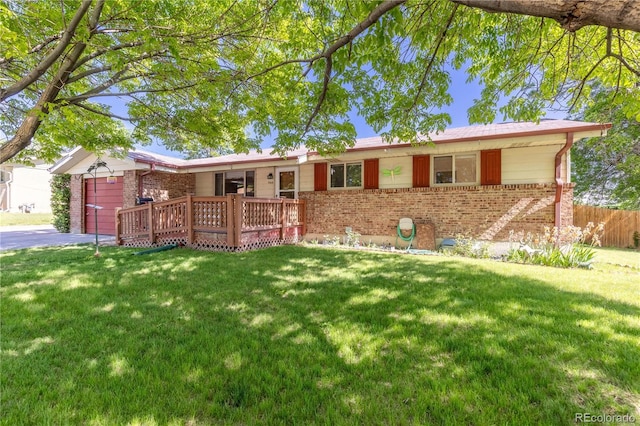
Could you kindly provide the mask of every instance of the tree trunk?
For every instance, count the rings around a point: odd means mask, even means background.
[[[73,39],[76,30],[82,19],[88,10],[92,0],[84,0],[79,8],[74,15],[68,26],[64,31],[62,36],[54,49],[32,70],[21,79],[7,88],[0,88],[0,102],[1,102],[20,92],[30,85],[37,81],[63,54]]]
[[[629,30],[640,32],[640,11],[638,0],[527,0],[489,1],[485,0],[449,0],[455,3],[462,4],[470,7],[479,8],[489,12],[512,13],[553,19],[559,22],[563,28],[572,32],[588,25],[597,25],[612,28]]]
[[[40,125],[41,120],[37,118],[37,115],[29,115],[23,122],[13,138],[3,144],[0,148],[0,164],[12,158],[28,146],[31,142],[33,136]]]
[[[42,121],[42,116],[48,114],[50,110],[50,103],[54,101],[68,80],[71,71],[86,47],[86,43],[77,43],[68,54],[56,76],[44,91],[35,106],[22,123],[18,129],[14,137],[0,147],[0,164],[12,158],[28,146],[40,125]]]

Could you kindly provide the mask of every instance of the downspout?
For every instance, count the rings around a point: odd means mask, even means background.
[[[569,131],[566,135],[566,140],[565,144],[555,156],[555,178],[556,184],[555,207],[555,227],[560,229],[562,221],[561,212],[563,197],[563,193],[564,183],[561,176],[562,156],[570,150],[574,141],[573,133]],[[568,166],[567,168],[567,174],[569,171]]]
[[[9,174],[9,178],[6,182],[5,180],[6,196],[6,211],[9,212],[11,211],[11,184],[13,181],[13,172],[5,171],[5,173]]]

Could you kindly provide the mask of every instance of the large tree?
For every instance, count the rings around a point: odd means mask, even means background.
[[[79,144],[91,150],[125,147],[157,137],[172,149],[230,148],[239,152],[258,145],[266,135],[275,134],[276,148],[281,151],[303,144],[320,151],[338,150],[352,143],[356,132],[347,115],[354,109],[375,129],[388,138],[416,142],[418,134],[444,129],[451,119],[439,109],[451,103],[449,71],[464,68],[471,79],[478,79],[485,89],[469,111],[470,122],[491,122],[499,112],[504,119],[539,119],[545,108],[574,109],[588,105],[593,85],[615,88],[615,96],[625,114],[640,120],[640,5],[635,1],[514,0],[507,2],[471,0],[387,1],[381,2],[336,0],[307,2],[288,0],[164,0],[133,2],[126,0],[40,0],[36,2],[0,2],[0,125],[8,140],[0,149],[0,163],[21,152],[51,159],[63,148]],[[113,110],[107,101],[113,97],[127,103],[127,111]],[[129,135],[120,120],[131,122],[134,130]]]
[[[640,122],[628,118],[622,111],[622,105],[616,100],[615,93],[599,89],[592,97],[594,101],[576,116],[576,118],[599,122],[609,122],[613,124],[607,135],[600,138],[591,138],[575,144],[572,150],[572,171],[575,176],[576,185],[574,193],[576,200],[586,204],[640,210]]]

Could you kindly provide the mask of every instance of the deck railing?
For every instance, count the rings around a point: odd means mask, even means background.
[[[154,202],[127,209],[119,209],[116,213],[116,243],[122,245],[136,246],[140,247],[176,243],[198,248],[214,250],[235,251],[294,242],[301,238],[305,232],[305,205],[303,200],[250,198],[237,195],[230,195],[221,197],[187,196],[161,202]]]

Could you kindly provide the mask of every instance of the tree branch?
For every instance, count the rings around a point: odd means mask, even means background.
[[[72,70],[72,72],[78,68],[91,60],[101,56],[107,53],[129,48],[142,46],[144,43],[142,40],[137,42],[132,42],[119,45],[112,46],[107,48],[98,50],[84,57],[78,61]]]
[[[98,0],[95,8],[89,16],[88,26],[90,34],[93,35],[97,30],[101,13],[104,6],[105,0]]]
[[[111,65],[99,68],[95,68],[89,69],[70,78],[67,83],[68,84],[78,81],[88,76],[105,72],[113,70]],[[156,51],[158,52],[147,53],[134,58],[130,59],[125,69],[126,70],[130,69],[130,65],[151,58],[165,54],[168,50]]]
[[[426,84],[427,78],[431,70],[440,47],[445,38],[448,31],[453,21],[453,19],[458,9],[459,5],[456,4],[453,9],[445,26],[439,37],[428,64],[427,65],[424,72],[419,86],[418,91],[411,106],[406,110],[407,113],[416,107],[422,92]]]
[[[73,105],[77,107],[79,107],[93,113],[107,117],[124,121],[133,122],[133,120],[129,117],[120,116],[112,113],[108,113],[104,111],[99,110],[82,103],[75,103],[71,105]]]
[[[67,84],[70,84],[92,75],[101,73],[112,70],[112,66],[104,66],[106,67],[99,68],[95,68],[89,69],[72,77],[68,79]]]
[[[570,1],[520,0],[498,1],[476,0],[449,0],[455,3],[462,4],[470,7],[477,8],[490,12],[505,13],[511,13],[555,19],[566,30],[573,32],[587,25],[594,25],[640,32],[640,11],[637,7],[637,0],[622,0],[612,1],[608,0]]]
[[[330,82],[332,69],[332,56],[328,56],[326,59],[325,72],[324,71],[323,87],[317,102],[314,110],[308,119],[304,130],[303,135],[307,133],[311,127],[313,121],[318,114],[325,99],[326,95],[328,91],[328,87]]]
[[[633,68],[626,60],[622,55],[613,52],[612,47],[612,38],[613,36],[611,27],[609,28],[607,34],[607,56],[612,57],[616,59],[625,67],[631,72],[635,74],[640,78],[640,70]]]
[[[116,81],[109,84],[105,83],[100,86],[101,91],[97,91],[97,88],[73,97],[58,100],[54,103],[61,103],[76,104],[79,102],[89,99],[99,97],[132,97],[136,94],[153,93],[177,92],[197,86],[199,83],[191,83],[179,86],[156,89],[142,89],[125,92],[114,92],[102,93],[107,89],[120,82],[131,79],[151,76],[154,74],[141,75],[137,74],[124,77]]]
[[[283,66],[295,63],[308,63],[311,65],[316,61],[322,58],[328,58],[341,48],[353,41],[359,35],[374,24],[385,14],[396,7],[406,2],[406,0],[389,0],[381,3],[362,21],[356,25],[346,34],[339,38],[332,44],[322,52],[308,59],[297,59],[285,61],[270,67],[256,74],[249,76],[247,80],[253,79]]]
[[[69,77],[71,69],[79,58],[86,47],[85,43],[77,43],[65,57],[58,71],[53,79],[45,89],[32,110],[24,120],[16,132],[13,138],[0,146],[0,163],[7,161],[16,155],[30,144],[33,137],[42,122],[42,116],[48,114],[52,103],[53,103]]]
[[[70,44],[77,28],[88,9],[91,4],[91,0],[83,0],[80,6],[64,32],[57,45],[34,69],[21,79],[13,84],[6,88],[0,89],[0,102],[1,102],[25,89],[28,86],[33,83],[47,71],[56,61],[60,57]]]

